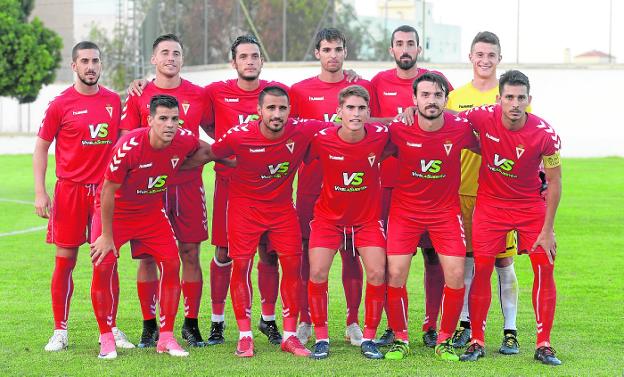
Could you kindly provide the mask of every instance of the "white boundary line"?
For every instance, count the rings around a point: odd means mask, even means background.
[[[34,202],[21,200],[16,199],[0,198],[0,202],[6,202],[20,204],[30,205],[34,205]]]
[[[12,232],[0,233],[0,237],[3,237],[16,235],[34,232],[42,230],[47,229],[47,226],[37,226],[39,227],[34,227],[21,230],[13,231]]]

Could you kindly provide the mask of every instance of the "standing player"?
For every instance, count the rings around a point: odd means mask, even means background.
[[[482,156],[477,197],[473,219],[473,246],[475,273],[470,294],[470,318],[472,330],[471,344],[460,358],[464,361],[474,361],[485,355],[484,333],[487,315],[491,301],[491,279],[496,257],[504,248],[506,234],[513,230],[517,231],[520,254],[528,252],[534,272],[533,292],[532,296],[537,325],[537,335],[535,359],[552,366],[561,364],[550,344],[550,335],[554,319],[556,300],[556,289],[554,279],[554,263],[556,248],[554,221],[561,194],[561,180],[560,139],[554,129],[542,119],[525,112],[531,101],[529,79],[522,73],[511,69],[500,77],[497,105],[476,107],[463,114],[471,121],[480,138]],[[545,200],[540,195],[541,182],[539,178],[540,166],[543,162],[548,188]]]
[[[240,334],[235,355],[242,357],[251,357],[254,353],[253,335],[251,331],[251,319],[252,287],[250,278],[254,255],[261,236],[266,233],[270,243],[277,253],[282,269],[281,290],[284,334],[280,349],[298,356],[307,356],[311,353],[301,343],[296,335],[298,311],[301,258],[301,239],[296,212],[292,202],[292,185],[296,169],[301,163],[313,135],[322,129],[332,126],[334,123],[288,118],[290,107],[288,94],[284,88],[270,85],[261,91],[258,101],[258,112],[261,119],[233,127],[212,146],[212,159],[222,159],[235,155],[238,167],[232,172],[227,207],[227,218],[229,253],[233,261],[231,288],[232,303]]]
[[[450,342],[461,311],[464,293],[464,262],[466,250],[458,193],[461,176],[460,171],[460,161],[462,148],[477,148],[477,142],[469,123],[463,118],[444,112],[448,94],[447,82],[443,77],[434,73],[426,73],[414,80],[414,102],[417,108],[417,116],[413,126],[397,121],[390,125],[391,142],[398,147],[399,175],[391,202],[388,226],[388,290],[387,297],[388,321],[397,338],[389,352],[384,356],[388,359],[404,359],[408,354],[408,310],[406,284],[414,250],[423,234],[428,231],[443,268],[445,284],[443,289],[441,325],[435,348],[435,355],[443,360],[460,361]]]
[[[204,346],[203,340],[198,326],[198,317],[201,300],[203,279],[199,257],[200,243],[208,238],[205,195],[200,168],[193,170],[179,172],[168,181],[169,188],[164,194],[165,208],[176,237],[182,264],[182,291],[184,299],[185,318],[182,330],[182,336],[190,346]],[[179,118],[185,129],[190,130],[198,139],[199,127],[211,122],[212,114],[206,112],[203,89],[180,77],[180,71],[183,65],[183,46],[178,37],[172,34],[160,35],[154,42],[151,60],[156,70],[155,80],[146,84],[141,95],[130,94],[123,109],[121,125],[122,135],[138,127],[147,127],[150,113],[150,101],[153,95],[164,94],[174,96],[180,105]],[[140,259],[137,277],[137,288],[143,316],[143,331],[139,347],[154,347],[158,338],[158,331],[155,314],[159,285],[157,267],[152,259]]]
[[[178,309],[181,288],[179,274],[180,260],[173,230],[163,205],[162,194],[168,189],[167,185],[185,159],[199,148],[199,139],[186,129],[179,129],[179,104],[174,97],[167,95],[155,95],[150,100],[149,128],[142,127],[122,136],[116,146],[96,199],[96,215],[94,216],[91,255],[94,265],[91,295],[95,314],[100,332],[100,349],[99,358],[112,359],[117,356],[108,320],[113,316],[110,309],[118,299],[118,293],[110,290],[110,281],[117,278],[117,261],[118,251],[123,244],[130,242],[133,258],[150,260],[158,265],[160,276],[158,299],[160,307],[160,334],[157,346],[157,353],[167,352],[173,356],[189,356],[187,352],[180,347],[173,335],[174,322]]]
[[[501,47],[498,37],[493,33],[485,31],[477,34],[472,42],[469,58],[473,66],[473,77],[472,81],[450,93],[447,108],[453,111],[459,112],[488,104],[494,104],[499,91],[497,73],[497,67],[501,59]],[[472,253],[472,216],[476,200],[478,172],[481,161],[481,156],[465,149],[462,153],[462,178],[460,186],[460,200],[467,244],[467,251],[464,280],[466,288],[466,292],[458,330],[454,332],[453,343],[455,347],[464,347],[470,339],[471,335],[468,307],[468,295],[472,281],[474,266],[474,261]],[[504,336],[499,352],[505,354],[517,354],[519,350],[516,322],[518,295],[518,283],[513,262],[513,257],[516,253],[515,236],[514,232],[510,232],[507,237],[507,244],[506,251],[497,255],[495,264],[499,282],[498,286],[500,303],[504,319]]]
[[[339,92],[351,84],[343,70],[343,63],[347,55],[346,40],[342,32],[334,28],[324,28],[317,33],[315,55],[321,65],[321,73],[317,76],[306,79],[293,85],[290,92],[292,103],[291,116],[333,122],[336,118],[337,101]],[[308,282],[309,278],[308,245],[313,208],[320,194],[322,177],[319,161],[313,161],[308,164],[304,164],[299,170],[296,207],[300,223],[303,241],[302,282],[300,297],[300,322],[296,334],[304,345],[311,334],[311,321],[308,305]],[[359,346],[362,341],[362,332],[359,326],[359,308],[361,300],[363,283],[362,268],[358,258],[350,251],[341,248],[342,268],[342,280],[347,304],[346,337],[353,345]],[[369,81],[359,79],[358,83],[371,93],[371,87]]]
[[[268,86],[278,86],[287,89],[283,84],[259,79],[263,63],[259,42],[252,36],[244,35],[238,37],[231,46],[231,64],[237,73],[237,78],[213,83],[205,87],[208,103],[214,115],[213,130],[208,134],[214,138],[222,135],[233,126],[258,119],[257,106],[260,93]],[[211,263],[210,272],[212,311],[211,335],[208,340],[209,345],[219,344],[223,343],[225,301],[230,283],[232,260],[229,256],[226,226],[226,212],[230,179],[233,169],[220,165],[215,165],[215,179],[212,220],[212,243],[215,247],[215,256]],[[258,263],[258,283],[262,305],[262,311],[259,326],[260,331],[267,336],[271,344],[281,344],[282,337],[275,321],[275,304],[277,299],[279,286],[279,274],[276,255],[267,253],[264,244],[259,250],[260,259]]]
[[[328,128],[319,132],[312,141],[306,161],[318,159],[322,170],[322,192],[314,208],[314,218],[310,223],[310,248],[309,252],[310,278],[308,285],[311,316],[314,323],[316,342],[311,358],[322,359],[329,356],[328,315],[328,275],[336,250],[341,247],[345,250],[349,236],[353,255],[358,251],[366,270],[367,281],[365,303],[365,330],[361,342],[361,352],[366,358],[381,359],[383,355],[373,341],[382,315],[386,292],[385,275],[385,234],[379,218],[379,208],[378,204],[380,194],[379,165],[385,147],[389,140],[387,127],[377,123],[369,123],[369,95],[366,89],[356,84],[340,90],[337,114],[341,119],[341,126]]]
[[[86,242],[89,231],[95,192],[108,162],[108,156],[117,138],[121,105],[118,95],[98,84],[102,67],[98,45],[84,40],[72,48],[72,69],[76,74],[73,86],[65,90],[50,103],[41,125],[33,155],[33,165],[35,188],[35,209],[38,216],[49,219],[47,242],[56,244],[56,259],[51,285],[52,306],[54,317],[54,333],[45,347],[45,351],[58,351],[68,348],[67,324],[73,288],[72,272],[75,267],[79,246]],[[56,139],[55,154],[57,180],[52,203],[46,190],[45,181],[49,146]],[[134,348],[113,322],[112,331],[118,346],[124,348]],[[113,280],[113,289],[119,291],[119,280]]]
[[[412,26],[402,25],[393,31],[389,51],[396,63],[396,67],[379,73],[371,80],[378,105],[372,106],[372,115],[376,117],[393,117],[413,104],[413,90],[412,86],[413,80],[430,70],[417,67],[417,58],[422,49],[419,44],[419,37],[417,32]],[[439,260],[427,237],[421,243],[425,267],[425,317],[422,328],[424,344],[430,347],[435,347],[437,335],[436,331],[437,321],[444,282],[444,277]],[[383,162],[381,168],[382,197],[381,212],[381,218],[387,226],[387,222],[391,195],[398,176],[398,162],[396,158],[390,157]],[[388,329],[378,342],[381,346],[390,344],[394,338],[392,333]],[[450,92],[454,89],[445,77]],[[433,71],[443,77],[441,73]]]

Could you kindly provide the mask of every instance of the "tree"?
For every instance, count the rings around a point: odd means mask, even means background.
[[[61,58],[62,40],[55,32],[45,27],[37,17],[28,23],[28,17],[33,6],[33,1],[7,0],[0,0],[0,95],[14,97],[21,103],[29,103],[34,101],[42,87],[53,82],[56,76],[56,70],[60,65]]]

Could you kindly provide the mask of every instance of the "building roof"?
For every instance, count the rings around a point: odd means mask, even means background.
[[[602,57],[609,58],[609,54],[605,53],[601,51],[596,50],[592,50],[575,56],[575,58],[584,57]],[[614,57],[612,56],[611,56],[612,58]]]

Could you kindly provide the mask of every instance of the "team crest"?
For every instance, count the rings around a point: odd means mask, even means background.
[[[190,107],[190,103],[188,101],[184,101],[182,104],[183,111],[186,116],[187,114],[187,113]]]
[[[525,150],[522,144],[520,144],[515,148],[516,150],[517,158],[520,158],[523,154],[525,151]]]
[[[372,152],[371,152],[368,157],[368,161],[371,167],[373,167],[374,163],[375,163],[376,155]]]
[[[178,164],[180,159],[179,158],[177,155],[174,155],[171,159],[171,161],[170,159],[173,169],[175,169],[177,165]]]
[[[452,142],[449,140],[447,140],[443,145],[445,149],[447,156],[450,155],[451,150],[453,146]]]
[[[110,117],[112,118],[113,107],[109,104],[108,103],[105,107],[106,111],[108,112]]]
[[[285,145],[286,145],[287,149],[289,150],[291,154],[294,153],[294,149],[295,143],[292,139],[288,139]]]

